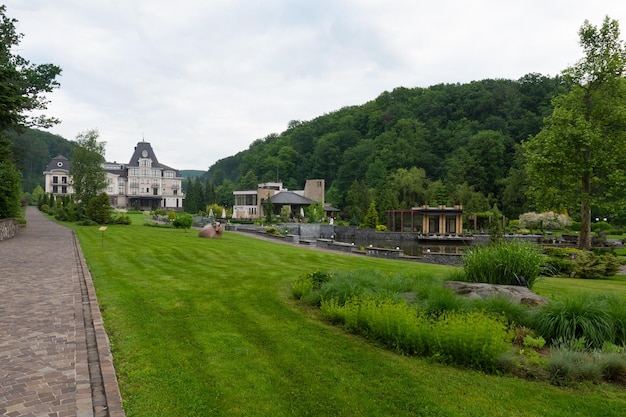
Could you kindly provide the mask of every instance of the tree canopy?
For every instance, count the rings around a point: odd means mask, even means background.
[[[256,140],[246,150],[219,161],[209,168],[207,176],[218,187],[225,178],[238,186],[256,177],[259,182],[275,181],[278,177],[290,189],[300,189],[308,178],[325,178],[328,202],[343,210],[342,216],[349,219],[354,214],[361,223],[373,199],[383,222],[387,210],[425,204],[460,204],[458,188],[464,184],[462,195],[465,201],[485,201],[479,205],[490,207],[497,203],[507,215],[517,215],[531,208],[525,196],[526,177],[520,174],[519,145],[531,135],[536,135],[551,112],[551,99],[568,89],[561,75],[553,78],[535,74],[529,74],[517,80],[490,79],[462,84],[440,84],[425,88],[398,88],[381,94],[375,99],[362,105],[346,107],[307,121],[291,121],[285,131]],[[419,182],[407,185],[408,178],[416,175],[419,169]]]
[[[60,67],[50,64],[35,65],[13,52],[24,35],[17,32],[15,26],[18,20],[7,17],[5,5],[0,5],[0,179],[2,191],[0,201],[0,218],[13,217],[19,215],[19,206],[21,195],[21,174],[16,166],[11,144],[6,137],[9,130],[20,130],[27,126],[35,126],[46,127],[59,121],[42,115],[34,116],[31,112],[35,110],[45,110],[48,103],[46,95],[59,85],[55,78],[61,73]]]
[[[73,178],[73,186],[77,203],[87,205],[91,199],[99,195],[106,188],[106,172],[102,166],[105,161],[105,142],[98,142],[99,134],[97,130],[88,130],[77,135],[76,141],[76,145],[73,150],[71,158],[70,176]]]
[[[626,181],[626,171],[624,165],[626,158],[626,81],[623,74],[626,69],[626,48],[621,40],[618,22],[606,17],[601,27],[596,27],[586,21],[579,31],[580,43],[586,54],[577,64],[563,71],[563,77],[571,87],[569,91],[556,97],[553,101],[554,110],[539,133],[525,144],[526,168],[530,182],[529,194],[540,208],[559,210],[566,209],[572,211],[579,207],[581,220],[580,249],[590,248],[590,228],[592,207],[607,213],[615,213],[626,201],[626,196],[623,192]]]

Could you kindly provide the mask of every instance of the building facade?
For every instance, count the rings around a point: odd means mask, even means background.
[[[114,162],[104,162],[103,167],[106,172],[106,179],[107,185],[103,191],[108,194],[112,207],[123,209],[153,210],[158,209],[183,210],[184,195],[182,191],[182,178],[179,171],[159,162],[149,142],[141,141],[136,146],[129,162],[125,164]],[[74,192],[70,175],[71,162],[66,157],[59,155],[52,160],[44,172],[45,184],[45,192],[57,196],[72,195]]]
[[[265,216],[265,203],[269,197],[274,208],[275,214],[280,213],[282,206],[288,206],[292,216],[296,217],[302,212],[303,208],[314,202],[324,204],[325,183],[323,179],[306,180],[304,190],[290,191],[283,187],[283,182],[271,182],[258,184],[257,190],[238,190],[233,192],[234,197],[233,216],[234,219],[257,219]]]

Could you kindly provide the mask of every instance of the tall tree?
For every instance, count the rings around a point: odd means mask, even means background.
[[[61,72],[60,68],[51,64],[34,65],[22,57],[13,53],[13,49],[18,46],[23,36],[15,30],[16,19],[6,17],[6,5],[0,5],[0,132],[26,126],[48,127],[60,121],[43,115],[33,116],[27,113],[34,110],[45,110],[49,102],[46,98],[45,93],[49,93],[60,85],[55,79]]]
[[[599,29],[586,21],[579,31],[579,36],[585,55],[577,64],[563,71],[564,78],[571,86],[571,90],[553,100],[554,110],[541,131],[525,144],[530,195],[540,208],[555,208],[580,206],[581,224],[579,248],[590,249],[590,228],[592,207],[604,210],[615,209],[626,200],[623,190],[626,185],[626,172],[623,163],[626,158],[626,83],[623,76],[626,68],[626,48],[619,38],[620,32],[618,22],[607,17]]]
[[[105,142],[98,142],[99,134],[97,130],[88,130],[77,135],[76,146],[72,152],[70,172],[73,182],[73,186],[76,198],[79,203],[83,205],[88,204],[90,200],[102,192],[106,186],[106,172],[102,166],[105,161]]]
[[[16,32],[15,25],[17,21],[6,16],[6,5],[0,5],[0,181],[2,185],[2,198],[0,198],[0,218],[17,216],[19,212],[19,204],[21,196],[21,181],[22,177],[16,166],[12,150],[12,146],[6,137],[6,133],[9,129],[18,130],[28,126],[34,126],[47,127],[59,121],[45,116],[30,116],[32,110],[46,110],[48,102],[44,94],[50,92],[59,85],[55,79],[61,72],[60,68],[50,64],[35,65],[12,51],[18,46],[23,35]]]

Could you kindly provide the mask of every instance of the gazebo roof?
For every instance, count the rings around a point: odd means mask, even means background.
[[[270,197],[273,204],[286,205],[300,205],[302,206],[307,205],[307,206],[314,202],[310,199],[291,191],[282,191]]]

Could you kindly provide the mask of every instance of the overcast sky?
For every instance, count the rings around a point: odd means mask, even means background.
[[[128,162],[138,141],[150,141],[160,162],[177,169],[206,169],[218,160],[246,149],[254,140],[285,130],[290,120],[308,120],[350,105],[359,105],[397,87],[426,87],[441,83],[462,83],[489,78],[518,79],[531,72],[554,76],[583,57],[577,32],[586,19],[599,27],[606,15],[621,22],[622,33],[626,33],[626,0],[435,0],[80,0],[5,0],[7,16],[18,20],[17,30],[25,35],[17,52],[34,64],[52,63],[62,68],[61,87],[49,96],[52,101],[46,114],[60,118],[63,123],[48,130],[73,141],[82,130],[97,129],[106,145],[107,161]]]

